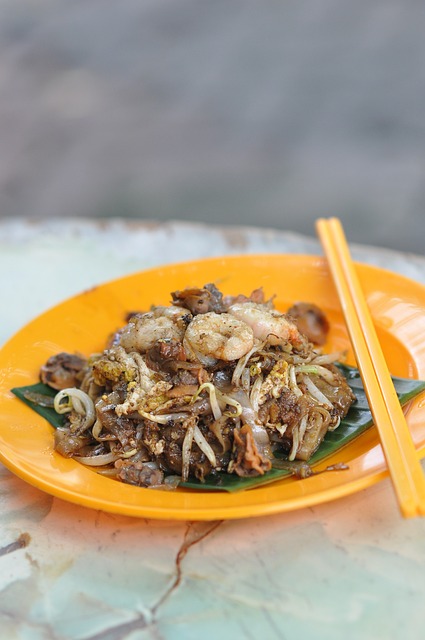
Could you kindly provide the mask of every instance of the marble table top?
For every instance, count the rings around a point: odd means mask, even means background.
[[[23,482],[0,464],[0,624],[2,639],[37,640],[188,640],[217,638],[282,640],[317,639],[414,639],[422,637],[425,620],[425,519],[402,520],[388,479],[347,498],[286,514],[234,521],[200,522],[151,521],[120,516],[80,507],[50,496]],[[35,315],[72,294],[106,280],[155,265],[217,255],[255,253],[322,253],[315,239],[283,232],[244,227],[221,227],[173,222],[160,224],[113,219],[98,221],[75,219],[42,221],[6,220],[0,223],[0,294],[3,302],[0,329],[1,344]],[[353,246],[355,259],[384,267],[425,283],[425,258],[366,246]]]

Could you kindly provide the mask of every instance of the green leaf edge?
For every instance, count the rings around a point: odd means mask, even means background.
[[[373,425],[373,421],[360,375],[358,369],[340,363],[339,367],[358,400],[353,404],[345,418],[335,432],[328,432],[318,450],[310,459],[309,464],[313,466],[327,458],[362,434]],[[244,478],[224,473],[212,474],[206,478],[205,482],[192,480],[179,485],[187,489],[210,491],[223,491],[232,492],[250,489],[273,482],[289,475],[289,471],[272,469],[264,475],[251,478]],[[59,428],[64,424],[65,416],[57,414],[52,408],[42,407],[25,398],[25,393],[29,391],[54,397],[57,392],[40,382],[36,384],[11,389],[14,395],[49,422],[55,428]],[[425,390],[425,381],[413,379],[407,379],[393,376],[392,379],[401,405],[404,405]]]
[[[45,407],[36,404],[25,397],[25,393],[29,391],[35,393],[48,396],[53,398],[58,392],[43,383],[40,382],[35,384],[26,386],[12,388],[11,391],[25,404],[48,421],[54,428],[58,428],[64,425],[65,419],[65,415],[58,414],[53,408]]]

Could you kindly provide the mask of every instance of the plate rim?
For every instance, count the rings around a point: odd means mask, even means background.
[[[148,505],[124,505],[90,496],[86,496],[69,488],[61,489],[52,482],[41,480],[37,475],[17,464],[0,450],[0,459],[6,467],[23,480],[54,496],[82,506],[124,515],[162,519],[185,520],[189,519],[200,520],[231,519],[268,515],[310,506],[344,497],[379,481],[388,475],[385,462],[371,472],[346,482],[337,484],[312,493],[308,492],[304,496],[262,503],[256,508],[249,504],[238,506],[228,497],[238,495],[219,492],[213,494],[220,495],[222,506],[213,508],[178,507],[174,508]],[[102,288],[115,287],[120,283],[139,277],[149,277],[161,271],[183,270],[195,266],[196,268],[215,265],[219,263],[234,263],[252,260],[276,260],[289,259],[315,266],[327,270],[325,257],[312,254],[272,254],[257,253],[219,256],[160,265],[114,278],[64,299],[36,316],[22,327],[4,343],[0,350],[0,364],[2,363],[3,355],[29,327],[33,326],[76,299],[83,300]],[[420,291],[425,300],[425,286],[412,279],[387,269],[357,261],[355,264],[363,271],[372,272],[382,277],[388,275],[410,287]],[[267,492],[281,483],[276,481],[242,493]],[[132,488],[142,496],[152,495],[152,490],[124,485],[108,478],[109,482]],[[425,455],[425,444],[417,448],[419,456]],[[5,391],[3,383],[8,377],[3,375],[0,392]],[[186,489],[172,495],[187,494]],[[81,466],[78,462],[72,461],[73,465]],[[309,479],[311,487],[315,478]],[[297,480],[298,484],[307,480]],[[45,420],[40,417],[39,423]],[[33,413],[27,406],[29,412]]]

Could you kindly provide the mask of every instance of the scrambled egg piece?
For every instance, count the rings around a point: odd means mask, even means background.
[[[282,360],[277,362],[263,382],[261,386],[259,397],[259,405],[262,405],[267,399],[280,397],[284,388],[289,386],[289,380],[288,363],[284,360]]]

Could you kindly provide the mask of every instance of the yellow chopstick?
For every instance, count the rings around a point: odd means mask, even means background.
[[[350,338],[376,427],[379,433],[382,446],[403,517],[412,517],[425,514],[425,477],[389,372],[377,336],[361,286],[354,267],[341,223],[337,218],[318,219],[316,226],[340,300]]]

